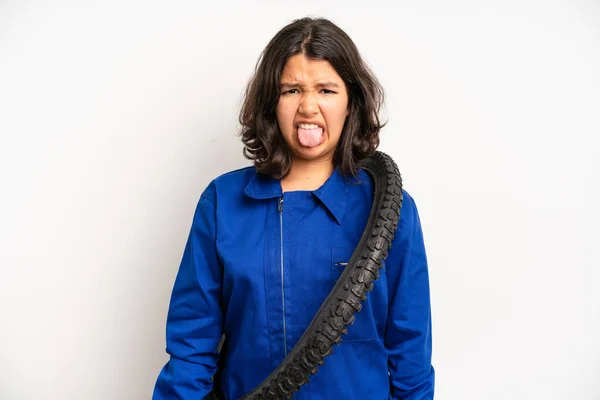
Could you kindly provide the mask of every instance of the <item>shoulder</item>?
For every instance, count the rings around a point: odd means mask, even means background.
[[[213,184],[218,187],[234,187],[242,185],[242,190],[248,183],[256,173],[256,168],[253,166],[249,166],[227,172],[219,176],[212,181],[212,185]]]
[[[402,234],[410,234],[421,230],[421,223],[417,206],[416,202],[413,196],[404,188],[402,191],[402,204],[398,229]]]
[[[373,180],[369,174],[363,169],[359,169],[355,177],[348,179],[354,189],[363,193],[363,194],[372,196],[372,192],[374,189],[374,184]],[[403,187],[402,191],[403,199],[403,210],[405,205],[406,206],[411,209],[415,207],[415,201],[412,195]]]
[[[212,180],[202,194],[201,199],[205,199],[210,201],[214,204],[219,197],[235,195],[237,193],[242,194],[245,188],[256,173],[256,168],[253,166],[249,166],[223,173]]]
[[[403,209],[406,207],[411,209],[416,208],[416,205],[414,197],[405,189],[403,187],[402,192],[402,196],[403,200],[402,201],[403,205]]]

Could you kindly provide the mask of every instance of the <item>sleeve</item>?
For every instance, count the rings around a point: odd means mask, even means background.
[[[399,225],[387,263],[389,301],[388,316],[384,338],[385,345],[388,352],[388,368],[390,376],[390,399],[415,400],[433,400],[435,371],[431,364],[432,344],[432,331],[428,267],[421,226],[415,202],[407,192],[403,190],[403,203]]]
[[[159,374],[154,391],[153,400],[172,399],[201,399],[212,390],[211,377],[215,374],[218,358],[217,347],[222,335],[223,318],[221,296],[222,268],[218,260],[216,249],[215,191],[212,183],[201,196],[195,212],[191,229],[173,289],[167,318],[166,333],[166,351],[171,357]]]

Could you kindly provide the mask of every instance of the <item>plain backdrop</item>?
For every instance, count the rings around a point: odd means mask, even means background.
[[[431,279],[437,400],[600,400],[600,173],[600,4],[596,1],[310,1],[296,2],[0,1],[0,10],[0,398],[8,400],[41,399],[150,399],[157,374],[165,362],[165,322],[170,294],[198,198],[210,180],[227,171],[250,164],[242,157],[237,119],[242,93],[262,49],[279,29],[299,16],[329,17],[351,36],[387,91],[381,149],[397,159],[407,189],[417,201],[425,235]]]

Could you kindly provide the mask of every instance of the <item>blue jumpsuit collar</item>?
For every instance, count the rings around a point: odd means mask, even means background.
[[[328,210],[332,214],[338,225],[341,223],[346,207],[347,192],[348,188],[347,185],[351,183],[343,176],[339,167],[336,167],[333,173],[322,186],[312,192]],[[244,192],[249,197],[258,200],[264,200],[282,197],[283,195],[280,181],[264,174],[256,172],[249,182],[246,186]]]

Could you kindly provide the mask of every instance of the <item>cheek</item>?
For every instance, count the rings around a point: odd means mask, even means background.
[[[284,131],[289,129],[293,123],[295,112],[293,105],[288,102],[284,101],[280,101],[276,109],[276,117],[281,130]]]
[[[347,108],[344,105],[336,104],[330,107],[326,107],[323,109],[323,113],[326,119],[328,126],[333,129],[337,130],[341,130],[345,122],[348,112]]]

